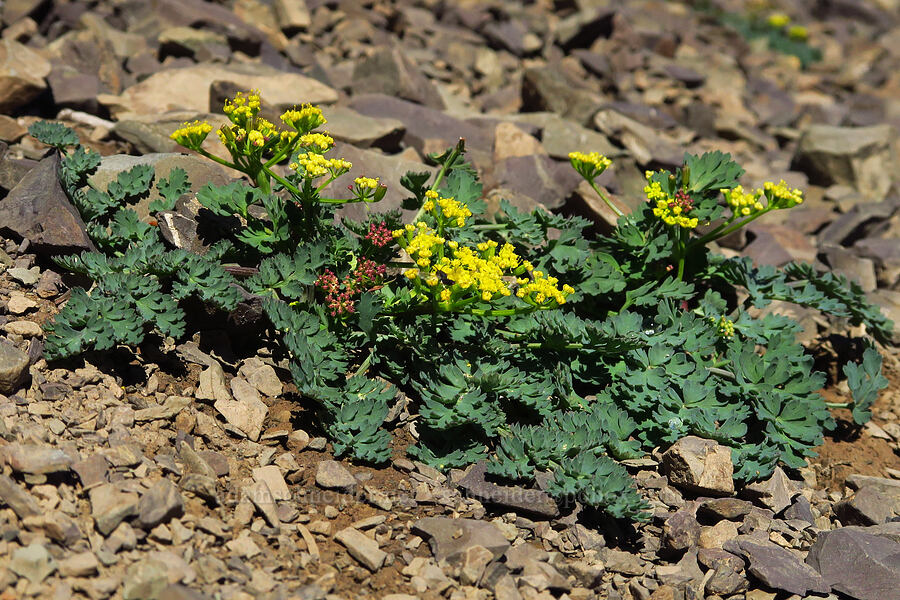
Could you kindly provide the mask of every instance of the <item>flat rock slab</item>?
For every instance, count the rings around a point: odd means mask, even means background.
[[[315,479],[317,485],[325,489],[348,490],[356,485],[357,481],[349,470],[338,461],[330,460],[323,460],[318,463]]]
[[[259,89],[264,103],[282,111],[299,103],[328,104],[338,101],[338,94],[334,89],[314,79],[295,73],[287,73],[259,65],[248,66],[212,64],[207,63],[194,66],[164,70],[154,74],[139,83],[124,90],[120,96],[105,94],[98,95],[98,100],[108,107],[115,120],[128,113],[147,114],[157,114],[172,110],[193,110],[204,113],[209,110],[209,88],[215,81],[230,81],[240,84],[242,89]]]
[[[338,532],[335,536],[335,540],[345,546],[352,557],[358,561],[371,571],[377,571],[384,563],[388,555],[378,547],[378,543],[353,527],[348,527]]]
[[[820,533],[807,558],[807,563],[817,570],[833,589],[859,600],[880,600],[895,597],[900,589],[900,542],[866,531],[873,528],[848,527]]]
[[[668,476],[671,483],[675,486],[692,492],[717,496],[730,495],[734,493],[733,466],[730,449],[713,441],[693,436],[688,436],[674,443],[662,456],[662,471]]]
[[[747,570],[764,584],[772,588],[803,596],[811,592],[827,594],[831,591],[831,587],[818,571],[804,563],[788,550],[772,543],[760,544],[736,538],[725,543],[723,549],[727,551],[744,557],[749,563]]]
[[[73,458],[58,448],[33,444],[12,443],[3,448],[0,457],[14,472],[35,475],[68,471],[73,463]]]
[[[466,519],[458,519],[442,517],[428,517],[417,520],[412,526],[412,530],[428,538],[435,560],[439,562],[463,554],[468,549],[474,546],[481,546],[491,551],[496,558],[503,554],[509,547],[510,543],[498,528],[489,522]]]

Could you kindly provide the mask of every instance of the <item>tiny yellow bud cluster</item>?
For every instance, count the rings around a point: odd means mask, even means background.
[[[710,317],[710,320],[716,330],[716,334],[723,339],[731,339],[734,335],[734,322],[724,316],[719,317],[721,318]]]
[[[720,190],[731,208],[734,217],[743,216],[748,216],[764,210],[764,206],[759,200],[762,195],[762,190],[745,193],[742,187],[739,185],[730,190],[726,189]]]
[[[433,190],[426,190],[425,195],[426,200],[423,204],[423,212],[430,213],[435,219],[437,224],[438,230],[442,231],[447,227],[464,227],[466,223],[466,219],[472,216],[471,210],[464,204],[456,200],[452,197],[446,198],[442,197],[439,193]]]
[[[357,186],[361,188],[367,188],[373,190],[377,188],[379,182],[379,178],[359,177],[354,180],[354,182]]]
[[[790,39],[797,41],[806,41],[808,38],[808,32],[806,27],[799,25],[793,25],[788,30],[788,35]]]
[[[313,151],[326,152],[334,146],[334,139],[329,135],[321,133],[308,133],[301,136],[299,141],[299,145],[309,150]]]
[[[587,180],[592,180],[604,172],[613,163],[610,159],[596,152],[586,153],[575,151],[568,154],[570,162],[575,170]]]
[[[208,135],[212,130],[212,126],[208,123],[196,120],[192,123],[184,123],[182,127],[174,131],[169,137],[179,144],[186,148],[195,150],[199,148]]]

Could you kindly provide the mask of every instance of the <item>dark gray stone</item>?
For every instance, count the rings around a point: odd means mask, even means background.
[[[749,562],[748,571],[765,585],[778,590],[783,590],[793,594],[804,596],[811,592],[826,594],[830,592],[831,588],[822,576],[807,564],[803,563],[791,552],[770,542],[756,543],[740,538],[725,542],[723,549],[729,552],[743,556]]]
[[[539,204],[549,209],[561,207],[581,182],[581,177],[571,167],[569,163],[557,162],[547,156],[537,155],[506,158],[495,165],[495,169],[490,178],[486,178],[486,186],[490,189],[501,188],[530,199],[534,203]],[[530,210],[534,206],[516,206],[521,209]]]
[[[554,518],[560,513],[555,501],[543,491],[535,489],[527,489],[516,486],[503,486],[485,480],[487,462],[482,461],[472,466],[464,478],[459,481],[458,485],[468,494],[484,502],[526,513],[538,515],[544,518]]]
[[[881,524],[886,522],[896,515],[893,507],[895,503],[894,499],[879,492],[877,488],[873,486],[860,488],[852,497],[839,502],[832,508],[843,525],[859,525],[864,526]]]
[[[20,350],[15,346],[4,339],[0,338],[0,394],[11,395],[17,391],[26,381],[28,377],[29,359],[28,355]]]
[[[85,230],[85,225],[77,211],[71,204],[59,182],[58,173],[60,159],[58,153],[54,152],[41,160],[37,167],[27,173],[4,200],[0,201],[0,234],[11,234],[18,238],[29,239],[33,251],[49,255],[65,254],[95,249]]]
[[[671,552],[681,552],[697,546],[700,536],[701,529],[699,523],[694,515],[691,511],[685,509],[677,511],[667,518],[663,526],[663,537],[662,541],[665,548]]]
[[[136,524],[144,529],[149,530],[162,523],[166,523],[173,518],[179,517],[184,514],[184,501],[177,487],[169,479],[159,479],[141,498],[137,506],[138,514]]]
[[[439,562],[453,557],[462,555],[467,549],[473,546],[482,546],[492,552],[496,558],[500,556],[509,548],[510,543],[504,536],[499,529],[490,522],[459,518],[427,517],[418,520],[413,523],[411,528],[414,532],[427,538],[432,550],[435,560]]]
[[[900,543],[868,532],[863,528],[849,527],[820,533],[811,549],[807,558],[807,563],[816,569],[833,589],[858,600],[882,600],[896,597],[900,586]]]

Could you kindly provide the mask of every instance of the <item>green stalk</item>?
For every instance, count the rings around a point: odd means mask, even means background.
[[[295,187],[286,180],[264,166],[262,167],[263,171],[264,171],[292,193],[296,197],[302,197],[302,192]]]
[[[618,217],[623,217],[624,213],[616,206],[612,202],[601,190],[592,179],[591,180],[587,180],[592,188],[598,195],[607,205]]]
[[[722,231],[722,226],[698,239],[693,240],[687,247],[689,249],[698,246],[702,246],[709,242],[726,236],[743,227],[772,210],[772,208],[767,206],[766,208],[749,217],[730,226]]]
[[[439,172],[431,186],[431,190],[437,188],[441,182],[447,171],[448,165],[455,161],[462,151],[464,147],[464,139],[460,138],[460,140],[447,159],[443,163]],[[418,221],[424,213],[424,201],[422,205],[411,222],[414,223]]]

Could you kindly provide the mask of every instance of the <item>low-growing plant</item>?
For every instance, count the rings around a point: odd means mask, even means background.
[[[771,212],[802,203],[802,193],[781,182],[746,191],[738,182],[744,171],[726,154],[687,155],[681,169],[647,173],[646,205],[626,216],[594,181],[611,163],[596,153],[572,152],[571,164],[621,217],[610,236],[591,236],[585,219],[558,216],[540,209],[524,213],[504,200],[494,218],[486,220],[482,189],[462,143],[429,158],[438,168],[435,173],[407,173],[401,184],[410,193],[403,206],[418,211],[410,223],[402,224],[399,212],[373,213],[361,222],[335,218],[334,208],[345,202],[377,202],[385,193],[377,179],[356,177],[348,199],[323,198],[327,184],[352,168],[345,160],[324,158],[334,141],[314,129],[326,123],[320,110],[307,106],[283,114],[284,131],[260,118],[258,92],[226,103],[230,123],[217,132],[231,159],[211,155],[202,145],[212,126],[189,123],[172,135],[180,144],[246,174],[252,184],[206,185],[195,194],[201,204],[224,219],[219,242],[204,257],[166,248],[155,229],[122,212],[128,202],[146,192],[151,180],[140,171],[124,173],[105,193],[84,185],[99,158],[80,147],[71,132],[53,123],[33,127],[31,134],[63,151],[69,147],[60,176],[102,251],[57,259],[61,266],[87,274],[95,283],[90,293],[76,289],[51,328],[46,347],[50,359],[141,341],[150,328],[177,337],[186,332],[178,301],[191,293],[228,310],[239,301],[238,285],[221,266],[226,256],[258,270],[240,285],[257,295],[289,359],[290,372],[300,394],[316,402],[322,428],[333,440],[335,453],[378,464],[392,456],[385,421],[400,391],[409,397],[415,443],[406,452],[440,470],[486,460],[491,476],[533,484],[542,471],[550,474],[545,489],[562,503],[578,501],[622,518],[647,519],[646,506],[621,463],[692,433],[731,446],[741,483],[769,476],[777,464],[801,467],[835,422],[818,392],[826,378],[813,370],[813,357],[794,339],[801,326],[784,316],[752,317],[751,310],[782,299],[862,323],[875,340],[886,341],[893,327],[849,280],[796,262],[780,270],[710,253],[708,244]],[[845,365],[856,422],[863,422],[885,379],[880,375],[881,357],[870,343],[861,363]],[[164,199],[157,211],[190,187],[177,171],[157,185]]]

